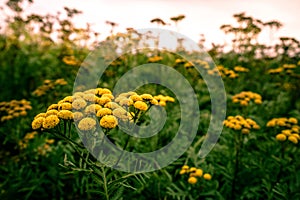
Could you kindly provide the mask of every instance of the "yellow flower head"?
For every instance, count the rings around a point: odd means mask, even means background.
[[[192,176],[193,177],[189,177],[188,179],[188,183],[192,184],[196,184],[197,182],[197,178]]]
[[[110,100],[114,99],[114,96],[111,94],[104,94],[100,97],[106,97],[112,99]]]
[[[250,130],[246,128],[244,128],[241,130],[242,134],[249,134],[250,132]]]
[[[74,115],[71,111],[67,110],[62,110],[58,112],[57,116],[62,119],[69,120],[74,119]]]
[[[105,104],[104,107],[107,108],[111,109],[115,109],[119,107],[120,107],[117,103],[113,102],[109,102]]]
[[[40,129],[42,126],[45,119],[45,118],[40,116],[40,117],[35,118],[32,122],[32,129],[37,130],[35,129]]]
[[[73,113],[74,121],[78,121],[82,119],[84,117],[83,113],[79,112],[75,112]]]
[[[292,136],[288,136],[288,140],[295,144],[299,143],[298,142],[297,136],[296,138],[294,135],[290,135]]]
[[[112,114],[112,110],[108,108],[103,108],[99,109],[96,115],[98,117],[102,117],[106,115],[111,115]]]
[[[64,102],[72,103],[73,101],[73,97],[72,96],[68,96],[64,98],[63,101]]]
[[[150,100],[150,104],[154,105],[158,105],[158,101],[157,100],[153,98],[154,99]]]
[[[109,97],[102,97],[97,99],[97,103],[102,106],[103,106],[108,103],[112,101],[111,100]]]
[[[102,107],[100,105],[96,104],[92,104],[90,105],[85,108],[85,113],[88,114],[94,114],[98,112],[98,109],[99,111]]]
[[[35,119],[40,117],[44,117],[42,118],[46,117],[46,113],[40,113],[33,118]]]
[[[148,100],[149,101],[153,99],[153,96],[150,94],[143,94],[139,96],[144,100]]]
[[[113,115],[118,118],[121,119],[128,119],[128,115],[126,110],[120,107],[121,108],[114,109],[113,111]]]
[[[62,103],[58,105],[58,110],[72,110],[72,104],[70,103],[64,102],[66,103]]]
[[[143,100],[141,96],[139,95],[135,94],[131,96],[130,95],[130,100],[131,98],[134,102],[138,101],[142,101]]]
[[[188,165],[184,165],[183,167],[182,165],[182,169],[187,170],[189,169],[189,166]]]
[[[58,123],[59,125],[59,118],[55,115],[49,115],[51,116],[47,116],[43,122],[43,128],[48,129],[54,128]]]
[[[46,116],[44,117],[51,115],[57,115],[58,113],[58,111],[56,110],[49,110],[46,112]]]
[[[298,120],[296,118],[292,117],[288,119],[288,122],[293,124],[297,124],[298,122]]]
[[[102,117],[100,121],[100,126],[104,128],[110,129],[115,128],[118,124],[117,118],[115,116],[111,115],[106,115]]]
[[[141,101],[137,101],[134,103],[134,107],[138,109],[138,110],[145,111],[149,108],[148,107],[146,103]]]
[[[276,136],[276,140],[281,141],[285,141],[287,137],[286,135],[282,134],[277,134]]]
[[[47,110],[58,110],[58,104],[53,104],[49,106]]]
[[[78,110],[83,109],[87,104],[87,102],[83,99],[77,99],[73,101],[72,105],[73,109]]]
[[[95,102],[97,98],[97,96],[96,96],[92,93],[86,93],[88,94],[84,94],[83,99],[89,102]]]
[[[203,170],[201,169],[196,169],[195,174],[196,177],[201,177],[203,174]]]
[[[92,129],[96,126],[96,122],[93,118],[87,117],[82,119],[81,119],[79,123],[78,124],[78,128],[83,131],[87,131]]]
[[[211,180],[212,176],[210,174],[206,173],[203,175],[203,178],[206,180]]]

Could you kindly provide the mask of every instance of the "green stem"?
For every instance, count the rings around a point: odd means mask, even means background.
[[[237,197],[235,197],[236,185],[236,180],[238,177],[239,168],[240,162],[240,153],[242,146],[242,137],[241,133],[238,133],[237,137],[237,141],[235,143],[236,156],[235,157],[235,165],[233,179],[232,184],[231,195],[231,199],[233,200]]]
[[[121,154],[118,159],[115,165],[113,166],[116,167],[119,163],[119,162],[121,159],[124,153],[124,152],[128,145],[129,143],[130,137],[128,134],[127,139],[123,148],[123,152],[122,150]]]
[[[103,185],[106,198],[106,200],[109,200],[109,197],[107,184],[106,173],[103,167],[101,167],[103,176]]]

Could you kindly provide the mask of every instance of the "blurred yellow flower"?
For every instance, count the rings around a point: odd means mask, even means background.
[[[189,177],[188,179],[188,183],[192,184],[196,184],[197,182],[197,178],[195,177]]]

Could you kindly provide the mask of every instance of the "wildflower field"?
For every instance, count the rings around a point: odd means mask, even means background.
[[[0,34],[0,83],[1,87],[0,108],[0,199],[162,199],[300,199],[300,121],[300,42],[293,38],[281,37],[271,46],[259,43],[256,39],[264,29],[272,31],[283,26],[277,21],[263,21],[242,13],[234,15],[237,25],[222,25],[221,30],[233,40],[228,51],[225,46],[214,44],[206,53],[189,51],[180,37],[176,42],[176,48],[171,52],[161,48],[151,49],[146,41],[150,38],[158,48],[158,38],[152,31],[142,34],[130,27],[125,33],[114,33],[114,22],[106,22],[111,28],[111,34],[103,41],[98,40],[99,33],[94,32],[90,27],[79,28],[71,21],[81,11],[64,7],[65,13],[56,16],[46,15],[24,14],[21,1],[9,0],[6,5],[10,12]],[[149,64],[147,72],[154,81],[126,91],[114,92],[118,81],[124,79],[123,88],[132,88],[131,84],[140,84],[134,77],[124,78],[124,74],[145,64]],[[109,43],[109,51],[102,63],[108,65],[100,78],[94,75],[101,64],[88,61],[90,53]],[[221,135],[213,135],[214,126],[209,136],[210,122],[217,119],[222,126]],[[209,81],[219,78],[224,86],[224,91],[218,91],[216,85],[208,86]],[[200,156],[199,152],[204,142],[211,145],[207,156]],[[186,82],[169,78],[169,72],[180,73]],[[162,149],[166,150],[152,159],[144,155]],[[169,19],[176,25],[185,18],[183,14]],[[153,82],[162,83],[166,79],[169,86],[179,87],[177,91]],[[165,22],[157,17],[150,22],[164,26]],[[213,107],[212,92],[217,97],[217,108]],[[193,90],[179,90],[186,83]],[[198,42],[199,49],[203,49],[203,41]],[[155,68],[162,65],[167,66],[171,71],[164,68]],[[84,74],[86,79],[80,79],[80,73]],[[135,72],[143,79],[143,73]],[[196,110],[191,105],[196,102]],[[141,156],[137,160],[132,155]],[[178,128],[183,130],[177,134]],[[219,113],[224,114],[223,120]]]

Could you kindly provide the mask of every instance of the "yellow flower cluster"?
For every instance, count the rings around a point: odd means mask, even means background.
[[[289,118],[284,117],[280,118],[274,118],[269,121],[268,121],[266,126],[269,127],[273,127],[277,126],[284,127],[292,127],[297,124],[298,124],[298,120],[295,118],[293,117]]]
[[[261,95],[258,94],[250,91],[244,91],[240,93],[233,96],[232,97],[232,102],[234,103],[238,103],[242,106],[247,106],[252,99],[255,104],[262,104],[262,99]]]
[[[39,155],[44,156],[49,152],[51,152],[52,149],[50,145],[54,143],[56,141],[53,139],[46,139],[45,143],[38,147],[37,150],[36,150]]]
[[[161,61],[163,58],[160,56],[152,56],[154,57],[149,57],[148,59],[148,63],[149,62],[153,63]]]
[[[211,75],[221,75],[223,77],[228,77],[232,79],[237,78],[238,76],[238,74],[233,70],[228,69],[221,65],[217,66],[216,68],[208,70],[208,74]]]
[[[276,135],[276,140],[283,142],[287,140],[288,140],[293,143],[296,144],[297,144],[300,139],[299,132],[299,126],[295,126],[291,129],[287,129],[280,131],[282,132]]]
[[[235,66],[234,69],[235,72],[249,72],[249,69],[241,66]]]
[[[288,118],[283,117],[281,118],[274,118],[267,122],[267,127],[274,127],[278,126],[280,127],[284,127],[289,128],[283,130],[279,133],[276,136],[276,140],[283,142],[288,140],[289,141],[295,144],[297,144],[300,139],[300,134],[299,136],[300,130],[300,126],[298,125],[298,121],[296,118],[292,117]]]
[[[64,64],[65,63],[67,65],[74,66],[78,66],[80,65],[80,61],[76,59],[73,55],[69,56],[64,56],[62,60]]]
[[[293,70],[298,66],[294,64],[283,64],[283,66],[273,69],[269,69],[268,72],[270,74],[280,74],[282,72],[288,74],[293,74],[294,72]]]
[[[179,58],[175,59],[175,64],[183,64],[187,61],[184,59]]]
[[[198,182],[198,178],[202,177],[203,179],[207,180],[211,180],[212,176],[210,175],[212,174],[206,173],[205,174],[201,168],[191,167],[190,167],[186,165],[183,165],[179,173],[180,175],[187,174],[189,175],[188,182],[188,183],[192,184],[196,184]]]
[[[194,63],[203,68],[207,70],[211,69],[210,68],[210,66],[207,61],[204,61],[199,59],[192,62],[194,62]]]
[[[2,122],[7,121],[20,116],[25,116],[27,115],[27,111],[32,109],[31,104],[30,102],[24,99],[20,100],[13,100],[9,102],[0,102],[0,121]]]
[[[36,131],[32,131],[34,132],[30,132],[26,134],[22,140],[20,140],[18,144],[20,149],[23,150],[21,149],[26,149],[28,145],[29,141],[35,138],[36,134],[38,134],[38,132]]]
[[[189,62],[186,62],[184,65],[184,66],[186,69],[194,67],[193,63]]]
[[[174,102],[175,100],[171,97],[162,95],[155,97],[149,94],[145,94],[139,95],[134,92],[121,93],[116,99],[108,88],[97,88],[95,89],[91,89],[81,92],[75,92],[72,96],[68,96],[56,103],[49,106],[46,113],[41,113],[36,116],[32,122],[32,127],[34,130],[39,129],[49,129],[53,128],[59,124],[60,120],[69,120],[78,122],[78,128],[83,131],[87,131],[94,130],[97,124],[96,116],[98,118],[100,126],[107,129],[115,128],[118,124],[118,120],[127,120],[132,121],[136,113],[132,108],[139,112],[148,110],[151,105],[157,105],[161,102],[165,102],[169,101]]]
[[[175,99],[173,97],[161,95],[156,95],[158,96],[154,96],[154,98],[158,103],[158,105],[162,106],[166,106],[167,102],[175,102]]]
[[[56,104],[53,104],[48,107],[46,112],[44,113],[40,113],[34,117],[34,119],[32,122],[32,129],[36,130],[39,129],[43,130],[44,129],[51,129],[57,126],[60,122],[60,120],[73,120],[74,118],[74,114],[72,111],[72,105],[71,103],[73,99],[71,96],[68,96],[61,100]]]
[[[44,79],[43,85],[39,86],[36,90],[34,90],[32,94],[39,97],[39,96],[43,96],[44,95],[49,91],[54,89],[56,87],[54,86],[61,85],[66,85],[67,83],[64,79],[50,80],[46,79],[45,81]]]
[[[228,116],[226,120],[224,120],[223,124],[227,127],[234,130],[241,131],[242,134],[249,134],[251,129],[260,129],[260,126],[253,120],[249,118],[244,119],[246,118],[243,117],[238,115],[236,116]]]

